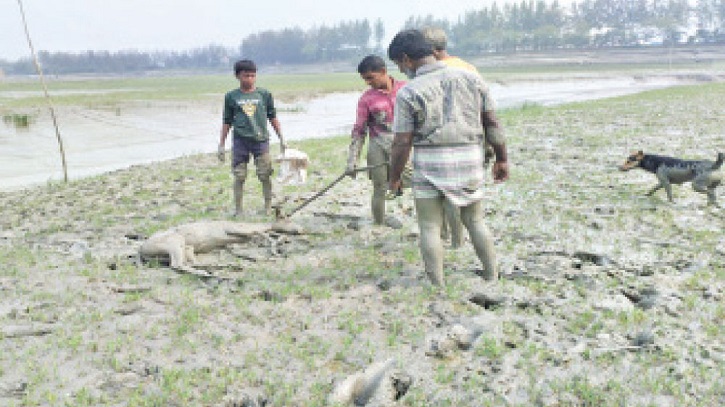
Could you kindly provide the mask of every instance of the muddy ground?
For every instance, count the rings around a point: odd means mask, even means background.
[[[502,272],[500,281],[486,282],[476,275],[480,266],[469,243],[457,251],[447,247],[445,289],[434,289],[423,275],[412,203],[408,195],[390,203],[388,211],[403,223],[400,229],[371,225],[367,199],[371,187],[364,177],[345,181],[291,218],[307,230],[300,237],[270,234],[199,257],[198,267],[220,278],[197,278],[133,260],[142,241],[153,232],[200,219],[225,219],[230,210],[230,174],[212,155],[199,155],[131,168],[65,184],[56,183],[0,195],[0,405],[164,405],[324,406],[340,381],[374,363],[393,359],[393,364],[367,405],[436,406],[530,405],[553,406],[712,406],[725,404],[725,214],[687,186],[675,187],[675,203],[668,203],[661,191],[650,198],[643,194],[656,183],[653,175],[636,171],[621,174],[616,168],[632,149],[681,157],[714,159],[716,151],[725,151],[725,88],[720,82],[558,107],[528,106],[505,114],[512,178],[503,185],[489,185],[485,204],[488,222],[495,235]],[[278,187],[283,212],[290,210],[342,173],[347,139],[301,141],[297,146],[312,158],[308,185]],[[245,221],[268,222],[273,218],[257,214],[261,192],[254,178],[249,183]],[[478,333],[468,344],[449,346],[451,335],[461,329]]]

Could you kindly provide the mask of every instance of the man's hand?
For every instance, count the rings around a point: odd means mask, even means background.
[[[396,198],[402,195],[402,183],[400,179],[393,181],[392,179],[389,183],[389,188],[386,195],[386,199],[391,200]]]
[[[348,151],[348,155],[347,160],[346,169],[345,173],[352,178],[356,178],[357,171],[354,171],[357,165],[358,158],[362,149],[363,143],[363,139],[359,137],[353,137],[349,146]]]
[[[287,145],[283,136],[278,132],[277,134],[279,139],[279,143],[280,153],[283,157],[285,154],[285,152],[288,146]]]
[[[494,183],[500,183],[506,181],[509,177],[509,172],[508,163],[504,161],[501,162],[495,161],[492,168]]]
[[[495,153],[492,146],[490,144],[486,143],[484,145],[484,165],[487,166],[491,161],[491,160],[495,158]]]
[[[225,148],[223,144],[219,144],[218,147],[217,155],[218,159],[220,162],[224,162],[225,160]]]
[[[354,164],[348,164],[347,168],[346,166],[345,174],[353,179],[355,179],[357,174],[357,171],[355,171],[356,167]]]

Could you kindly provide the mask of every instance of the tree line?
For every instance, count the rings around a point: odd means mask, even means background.
[[[403,28],[431,25],[442,27],[448,33],[450,52],[461,55],[474,56],[486,53],[572,48],[638,46],[664,46],[677,43],[706,42],[725,43],[725,0],[697,0],[693,6],[688,0],[583,0],[568,7],[561,6],[558,1],[522,0],[500,6],[496,3],[464,14],[455,21],[437,18],[431,15],[409,17]],[[159,70],[211,70],[228,69],[233,61],[242,57],[253,59],[261,65],[316,63],[357,59],[369,53],[384,53],[385,29],[381,18],[371,23],[367,18],[314,27],[306,30],[298,27],[263,31],[244,37],[237,49],[214,45],[183,51],[146,52],[130,50],[116,52],[92,51],[77,53],[41,51],[38,55],[44,70],[49,74],[90,73],[128,73]],[[0,61],[0,67],[6,74],[31,74],[35,72],[29,57],[14,62]]]

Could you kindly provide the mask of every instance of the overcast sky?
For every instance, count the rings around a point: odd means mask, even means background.
[[[344,21],[367,18],[372,23],[380,17],[386,25],[386,41],[393,36],[410,15],[425,16],[429,14],[454,22],[467,11],[480,9],[492,4],[493,0],[180,0],[22,0],[35,50],[75,52],[89,50],[106,50],[113,51],[135,49],[143,51],[164,50],[184,50],[214,44],[236,48],[246,36],[264,30],[299,26],[302,30],[325,24],[329,26]],[[29,49],[23,27],[17,0],[0,0],[0,59],[11,60],[29,56]],[[570,1],[560,1],[561,5]],[[501,6],[505,0],[499,0]]]

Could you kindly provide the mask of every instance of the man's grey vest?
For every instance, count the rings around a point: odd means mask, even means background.
[[[413,108],[415,125],[413,144],[418,147],[445,145],[478,144],[483,139],[484,131],[481,120],[481,114],[489,96],[486,86],[477,75],[458,68],[449,68],[442,64],[433,64],[419,68],[416,78],[407,84],[411,104]]]

